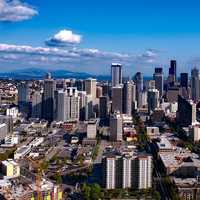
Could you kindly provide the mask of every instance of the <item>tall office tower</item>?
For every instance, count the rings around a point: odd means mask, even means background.
[[[132,112],[133,100],[133,86],[132,82],[129,81],[125,83],[123,89],[123,113],[127,114],[131,116]]]
[[[146,189],[152,187],[152,157],[149,155],[140,155],[140,157],[139,155],[137,159],[138,161],[139,170],[138,173],[138,189]]]
[[[109,88],[111,88],[108,82],[104,83],[103,82],[102,89],[102,95],[105,96],[110,96],[110,92],[111,94],[110,90],[112,90]]]
[[[177,119],[179,120],[177,120],[181,126],[186,127],[187,127],[195,123],[196,121],[196,104],[191,100],[187,100],[183,98],[183,97],[179,95],[178,98],[178,104]]]
[[[180,85],[181,87],[185,87],[187,90],[188,86],[188,73],[181,73],[180,76]]]
[[[192,100],[196,102],[199,100],[200,96],[200,85],[199,74],[199,70],[197,68],[193,68],[191,72],[191,88]]]
[[[117,85],[119,86],[112,87],[112,112],[119,111],[121,113],[123,113],[123,85]]]
[[[108,97],[106,96],[102,96],[99,98],[100,112],[100,119],[106,119],[108,116]]]
[[[86,120],[86,111],[87,97],[86,91],[79,91],[78,94],[79,98],[80,96],[79,103],[79,108],[80,112],[79,113],[79,117],[80,121],[82,121]]]
[[[86,114],[85,112],[86,116],[85,114],[85,120],[87,120],[91,119],[96,118],[94,111],[93,100],[93,99],[92,95],[87,95],[86,98]]]
[[[170,63],[169,73],[168,82],[170,86],[174,86],[176,81],[176,75],[177,65],[176,60],[171,60]]]
[[[90,79],[85,80],[85,90],[87,94],[87,95],[91,95],[92,96],[92,100],[95,100],[96,98],[96,86],[97,82],[96,79],[88,78]]]
[[[101,97],[103,93],[102,88],[101,86],[97,86],[96,89],[96,94],[97,98]]]
[[[112,63],[111,68],[111,73],[112,83],[112,87],[114,87],[120,84],[122,84],[122,65],[118,63]]]
[[[55,112],[54,97],[54,93],[56,88],[55,81],[51,78],[51,74],[49,73],[48,73],[45,80],[44,81],[44,90],[43,94],[42,109],[42,114],[43,118],[50,122],[52,122],[54,117]]]
[[[57,96],[57,120],[59,121],[63,121],[65,122],[69,120],[78,120],[79,118],[79,99],[80,99],[78,95],[77,89],[73,87],[70,87],[65,90],[59,90]]]
[[[78,91],[84,91],[85,89],[84,84],[84,80],[75,80],[74,87],[76,87]]]
[[[141,73],[142,72],[137,72],[134,78],[134,79],[136,86],[136,95],[137,107],[140,108],[142,107],[142,102],[141,102],[143,87],[143,77]]]
[[[122,118],[120,114],[120,113],[117,112],[113,114],[110,117],[110,140],[113,141],[122,141]]]
[[[18,100],[19,112],[21,112],[24,116],[28,117],[29,113],[29,88],[28,83],[25,82],[21,82],[18,86]]]
[[[34,118],[39,118],[39,120],[42,116],[42,95],[40,91],[35,91],[32,96],[32,107],[31,112],[32,110],[31,115],[31,117]]]
[[[156,89],[150,89],[149,88],[147,97],[148,107],[148,112],[151,113],[157,108],[159,107],[159,91]]]
[[[155,88],[159,91],[160,99],[163,95],[164,81],[163,74],[163,69],[161,68],[155,68],[155,72],[153,78],[154,76],[155,84]]]
[[[147,91],[143,90],[140,95],[140,107],[138,108],[146,107],[147,105]]]

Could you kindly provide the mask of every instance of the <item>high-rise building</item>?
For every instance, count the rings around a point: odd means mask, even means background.
[[[177,118],[180,125],[184,127],[187,127],[195,123],[196,121],[196,104],[191,100],[187,100],[183,98],[183,97],[179,95],[178,98],[178,107]]]
[[[32,105],[31,113],[31,117],[34,118],[39,118],[39,120],[42,116],[42,95],[40,91],[35,91],[32,95],[32,102],[31,107]]]
[[[191,90],[192,100],[196,102],[199,100],[200,96],[200,85],[199,74],[199,70],[197,68],[193,68],[191,72]]]
[[[180,76],[180,85],[181,87],[185,87],[187,90],[188,86],[188,73],[181,73]]]
[[[169,73],[168,82],[170,86],[174,86],[176,81],[177,75],[176,76],[177,65],[176,60],[171,60],[170,63]]]
[[[65,121],[63,122],[70,120],[78,120],[79,118],[79,98],[78,94],[77,89],[73,87],[70,87],[65,90],[59,90],[57,96],[57,120],[60,121]]]
[[[163,69],[161,68],[155,68],[154,78],[155,82],[155,90],[156,88],[159,92],[160,97],[164,96],[163,95],[163,90],[164,84],[163,86],[164,82],[163,73]]]
[[[48,73],[45,80],[44,81],[44,90],[43,94],[42,109],[42,114],[43,118],[49,121],[50,122],[52,122],[54,118],[55,112],[54,97],[54,93],[56,88],[55,81],[51,78],[51,74],[49,73]]]
[[[123,135],[122,125],[123,121],[122,120],[121,114],[116,112],[117,113],[112,114],[110,117],[110,140],[113,141],[122,141],[122,133]]]
[[[79,120],[82,121],[86,120],[86,112],[87,100],[87,96],[86,91],[80,91],[78,92],[79,100],[79,111],[80,109],[79,116]]]
[[[151,113],[157,108],[159,107],[159,91],[156,89],[149,89],[148,92],[147,100],[148,104],[148,112]]]
[[[123,113],[126,114],[130,115],[132,114],[133,104],[133,83],[129,81],[125,83],[123,89]]]
[[[119,86],[112,87],[112,112],[119,111],[121,113],[123,113],[123,85],[117,85]]]
[[[114,87],[120,84],[122,84],[122,65],[118,63],[112,63],[111,68],[111,73],[112,83],[112,87]]]
[[[30,109],[28,108],[30,108],[29,104],[30,106],[29,101],[29,88],[28,83],[24,82],[21,82],[18,86],[18,100],[19,112],[23,114],[24,116],[28,117]]]
[[[76,87],[78,91],[84,91],[85,90],[84,81],[85,80],[75,80],[74,87]]]
[[[87,124],[87,138],[91,139],[95,139],[97,134],[97,120],[93,119],[94,120],[89,120]]]
[[[100,114],[100,119],[106,119],[108,115],[108,97],[106,96],[101,96],[99,99]]]
[[[107,189],[112,189],[121,188],[128,189],[126,188],[141,189],[147,189],[152,187],[152,156],[151,156],[147,154],[137,154],[132,156],[128,155],[124,154],[126,155],[112,155],[104,156],[102,160],[103,172],[103,186]]]
[[[85,82],[85,90],[87,94],[87,95],[91,95],[93,101],[94,100],[96,99],[96,86],[97,82],[96,79],[88,78],[90,79],[86,79]]]
[[[143,84],[143,77],[141,73],[142,72],[137,72],[134,78],[134,79],[136,86],[136,95],[137,107],[140,108],[142,107],[142,101],[141,97],[142,99]]]

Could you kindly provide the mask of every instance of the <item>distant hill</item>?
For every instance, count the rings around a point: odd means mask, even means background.
[[[74,72],[66,70],[50,70],[35,68],[28,68],[24,69],[16,70],[9,72],[0,73],[0,78],[3,79],[11,79],[24,80],[39,79],[43,79],[45,76],[47,72],[51,72],[53,78],[57,79],[64,78],[70,78],[85,79],[91,77],[95,78],[99,80],[110,80],[110,76],[106,75],[93,75],[88,73],[82,72]]]

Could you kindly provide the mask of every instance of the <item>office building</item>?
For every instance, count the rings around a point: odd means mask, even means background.
[[[111,73],[112,83],[112,87],[119,86],[117,85],[122,84],[122,65],[118,63],[112,63],[111,68]]]
[[[85,82],[85,90],[87,94],[87,95],[91,95],[93,101],[94,100],[96,99],[96,86],[97,82],[96,79],[88,78],[90,79],[86,79]]]
[[[181,73],[180,76],[180,86],[186,88],[187,90],[188,86],[188,73]]]
[[[55,112],[55,102],[54,93],[56,88],[55,81],[51,78],[51,74],[49,72],[46,76],[46,79],[44,81],[44,90],[43,94],[42,109],[42,115],[44,119],[50,122],[52,122],[54,118]]]
[[[179,95],[178,98],[178,109],[177,116],[179,124],[184,127],[187,127],[195,123],[196,123],[196,104],[191,100],[187,100],[183,98],[183,97]]]
[[[142,99],[143,83],[143,77],[141,73],[142,72],[137,72],[134,78],[135,83],[136,87],[136,95],[137,107],[140,108],[142,107]]]
[[[79,119],[80,121],[84,121],[86,118],[86,111],[87,97],[86,91],[80,91],[78,92],[79,100]]]
[[[12,133],[13,131],[13,120],[12,116],[0,115],[0,124],[4,124],[4,122],[7,126],[7,133]]]
[[[100,114],[100,119],[106,119],[108,115],[108,97],[106,96],[101,96],[99,99]]]
[[[32,105],[31,113],[31,117],[34,118],[39,118],[39,120],[42,116],[42,95],[40,91],[35,91],[32,95],[32,102],[31,107]]]
[[[57,96],[57,121],[64,121],[64,122],[72,120],[78,120],[79,118],[79,105],[80,97],[78,96],[78,92],[76,88],[72,87],[69,87],[65,90],[59,90]]]
[[[1,165],[2,173],[6,178],[10,178],[19,177],[20,175],[20,167],[18,163],[17,163],[13,160],[11,159],[6,160],[2,161]]]
[[[95,119],[92,120],[92,119],[88,121],[87,124],[87,138],[90,139],[96,139],[97,131],[97,120]]]
[[[116,111],[120,111],[118,112],[123,113],[123,85],[117,85],[119,86],[112,87],[112,112],[114,113]]]
[[[123,121],[121,115],[122,114],[115,112],[117,113],[112,114],[110,117],[110,140],[113,141],[122,141],[122,137],[123,131],[122,127]]]
[[[29,88],[28,83],[24,82],[21,82],[18,86],[18,100],[19,112],[23,114],[26,117],[28,117],[29,113]]]
[[[123,92],[123,113],[126,114],[130,115],[132,114],[133,106],[133,87],[134,87],[132,82],[128,81],[129,82],[124,83]]]
[[[170,86],[174,86],[176,81],[177,75],[176,76],[177,65],[176,60],[171,60],[170,63],[169,74],[168,78],[168,82]]]
[[[191,90],[192,100],[196,102],[198,102],[198,101],[200,97],[200,85],[199,74],[199,70],[197,68],[193,68],[191,72]]]
[[[194,124],[196,125],[191,125],[189,128],[189,133],[191,141],[195,142],[199,142],[200,140],[200,124]]]
[[[159,107],[159,91],[156,89],[149,89],[148,92],[147,100],[148,104],[148,112],[150,113],[154,112],[155,109]]]
[[[161,68],[155,68],[155,72],[153,76],[155,81],[155,89],[156,89],[159,91],[160,99],[163,95],[164,81],[163,73],[163,69]]]

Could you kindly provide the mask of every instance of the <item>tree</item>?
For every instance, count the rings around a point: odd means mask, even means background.
[[[82,187],[82,192],[84,200],[90,200],[90,195],[91,189],[89,185],[88,187],[88,185],[84,183]]]
[[[101,189],[100,185],[96,184],[92,184],[94,185],[91,185],[90,198],[92,200],[96,200],[100,199],[101,195]]]

